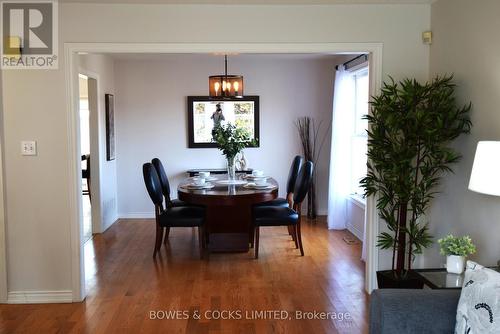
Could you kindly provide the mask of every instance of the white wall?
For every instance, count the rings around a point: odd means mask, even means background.
[[[90,76],[97,75],[98,85],[97,99],[98,107],[97,114],[91,110],[90,121],[91,168],[92,204],[97,206],[96,212],[100,215],[99,220],[102,223],[92,232],[99,233],[104,231],[117,220],[117,198],[116,194],[117,188],[116,179],[116,161],[106,161],[106,126],[105,94],[115,94],[114,81],[114,63],[111,57],[104,55],[79,55],[79,68],[82,73]],[[93,211],[93,219],[94,217],[94,208]]]
[[[68,196],[70,185],[68,166],[69,153],[68,146],[68,120],[63,50],[64,42],[123,42],[127,43],[170,42],[229,43],[248,42],[276,43],[341,42],[383,42],[383,73],[398,78],[409,76],[424,80],[428,78],[429,50],[420,40],[421,32],[430,28],[430,5],[379,5],[287,6],[186,6],[71,4],[61,3],[60,8],[60,44],[59,70],[5,71],[3,91],[5,140],[5,156],[7,223],[7,242],[9,291],[23,291],[70,290],[72,285],[71,274],[70,220],[72,221]],[[27,139],[38,140],[39,155],[35,157],[20,157],[19,142]]]
[[[175,199],[177,185],[186,175],[186,170],[193,168],[224,168],[225,160],[218,149],[188,149],[187,144],[187,107],[186,96],[191,95],[207,95],[208,75],[219,73],[223,68],[223,57],[210,55],[166,55],[162,56],[120,60],[115,63],[116,101],[116,114],[119,217],[142,217],[153,214],[153,207],[144,187],[142,177],[142,164],[157,156],[163,161],[171,182],[172,195]],[[327,196],[330,132],[335,64],[341,62],[334,56],[278,55],[240,55],[229,58],[229,72],[243,74],[245,82],[245,95],[260,95],[260,147],[246,149],[245,154],[252,168],[262,169],[277,179],[280,185],[280,195],[285,195],[287,176],[291,161],[296,154],[303,154],[294,121],[300,116],[309,116],[318,121],[323,120],[323,133],[327,134],[321,158],[317,166],[318,178],[318,210],[324,214],[327,210]]]
[[[484,0],[479,3],[465,0],[440,0],[432,5],[432,28],[434,36],[434,42],[431,48],[431,56],[430,67],[432,74],[454,73],[455,81],[458,85],[457,96],[458,103],[473,102],[473,108],[471,115],[473,126],[471,135],[461,137],[454,146],[464,155],[462,161],[454,167],[455,173],[445,178],[442,187],[442,194],[437,196],[429,216],[431,232],[438,238],[450,233],[457,235],[469,234],[478,247],[478,252],[472,258],[486,265],[494,265],[500,258],[500,198],[471,192],[467,188],[477,140],[500,140],[500,46],[498,42],[500,2],[496,0]],[[444,261],[444,257],[439,255],[437,244],[426,253],[426,266],[440,266]]]

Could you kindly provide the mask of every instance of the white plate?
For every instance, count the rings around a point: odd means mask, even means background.
[[[249,174],[243,177],[245,177],[245,178],[250,180],[254,179],[263,178],[270,178],[270,177],[265,175],[261,176],[256,176]]]
[[[242,187],[249,189],[255,189],[260,190],[273,188],[275,186],[272,184],[268,183],[264,185],[257,185],[254,183],[248,183]]]
[[[215,182],[218,184],[225,185],[243,185],[247,184],[247,181],[243,180],[220,180]]]
[[[184,185],[183,187],[191,190],[195,190],[210,189],[215,187],[215,185],[211,183],[206,183],[202,185],[197,185],[193,183],[189,183],[191,184]]]
[[[217,178],[212,176],[210,176],[204,179],[207,181],[213,181],[217,180]],[[198,177],[200,176],[189,177],[189,180],[193,180],[193,179],[194,177]]]

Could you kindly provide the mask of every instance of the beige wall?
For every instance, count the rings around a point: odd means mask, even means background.
[[[7,196],[7,240],[9,291],[71,290],[70,205],[68,197],[69,184],[68,121],[63,46],[64,42],[125,42],[129,43],[166,42],[230,42],[295,43],[324,42],[383,42],[383,73],[398,78],[409,76],[424,80],[428,77],[429,50],[420,40],[421,32],[430,28],[430,5],[397,5],[277,6],[187,6],[71,4],[60,4],[60,70],[7,71],[4,75],[4,88],[5,167]],[[28,139],[38,140],[39,155],[35,157],[21,157],[19,150],[19,142]]]
[[[191,168],[225,168],[225,160],[218,149],[188,149],[187,144],[187,95],[207,95],[207,79],[209,75],[219,73],[223,68],[222,57],[210,55],[166,55],[159,57],[139,57],[135,60],[120,60],[115,63],[117,152],[119,217],[138,217],[153,216],[153,207],[143,185],[141,169],[144,162],[158,156],[168,169],[172,190],[172,195],[175,199],[177,185],[186,175],[185,171]],[[327,210],[328,173],[330,145],[329,124],[331,120],[335,65],[347,56],[267,55],[240,55],[229,58],[230,73],[243,74],[245,81],[245,95],[260,95],[260,147],[246,149],[245,154],[252,168],[261,169],[274,176],[280,184],[280,195],[285,196],[287,174],[292,158],[302,152],[294,121],[300,116],[309,116],[318,121],[323,121],[322,130],[327,135],[321,157],[317,166],[318,180],[318,210],[325,215]]]
[[[484,0],[479,2],[464,0],[440,0],[432,5],[432,28],[434,35],[434,42],[431,48],[430,70],[432,74],[454,73],[458,87],[457,94],[459,103],[472,101],[473,107],[471,114],[473,126],[471,135],[463,137],[457,141],[455,147],[465,155],[460,163],[454,167],[456,173],[444,179],[441,193],[434,202],[429,218],[432,233],[438,238],[450,233],[457,235],[469,234],[478,246],[478,252],[472,258],[486,265],[494,265],[500,258],[500,198],[471,192],[467,188],[476,145],[478,140],[500,140],[500,46],[498,42],[500,2],[496,0]],[[439,255],[437,244],[426,253],[426,266],[438,266],[444,262],[444,258]]]

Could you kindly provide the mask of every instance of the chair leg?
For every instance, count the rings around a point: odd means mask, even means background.
[[[153,257],[156,257],[157,252],[159,252],[160,251],[163,237],[163,227],[162,227],[157,224],[156,227],[156,239],[155,246],[154,250]]]
[[[297,225],[296,224],[297,236],[298,242],[300,250],[301,256],[304,256],[304,252],[302,243],[301,232],[301,228],[300,219]]]
[[[295,226],[291,225],[287,225],[289,234],[292,238],[292,240],[296,243],[297,243],[296,236],[296,231]]]
[[[250,248],[254,248],[255,238],[255,226],[254,228],[252,224],[252,227],[250,229],[249,238]]]
[[[163,243],[166,244],[167,244],[167,243],[169,236],[170,231],[170,227],[166,227],[165,230],[165,235]]]
[[[255,252],[255,259],[258,259],[259,247],[259,236],[260,228],[261,227],[257,226],[255,228],[255,246],[254,244]]]
[[[295,244],[296,249],[300,248],[299,247],[299,245],[297,239],[297,225],[290,225],[289,227],[291,228],[293,232],[292,233],[292,238]]]
[[[89,200],[91,203],[91,184],[90,175],[87,179],[87,185]]]
[[[198,233],[199,245],[200,259],[203,259],[204,244],[204,240],[203,229],[201,226],[198,226]]]

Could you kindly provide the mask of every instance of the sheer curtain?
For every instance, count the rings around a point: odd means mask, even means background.
[[[339,65],[335,78],[332,125],[331,152],[329,178],[328,211],[328,229],[345,229],[347,221],[346,200],[351,191],[350,186],[351,137],[354,130],[354,113],[355,83],[354,76],[341,65]]]

